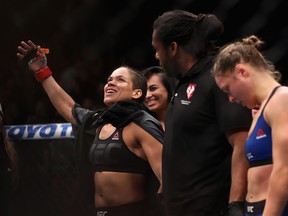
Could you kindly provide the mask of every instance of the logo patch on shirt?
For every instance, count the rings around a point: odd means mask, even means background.
[[[260,139],[266,137],[267,136],[264,131],[260,128],[259,128],[257,132],[256,139]]]
[[[112,140],[119,140],[119,133],[117,131],[112,138]]]
[[[190,100],[195,90],[196,86],[196,84],[190,83],[189,84],[186,91],[187,95],[187,99]]]

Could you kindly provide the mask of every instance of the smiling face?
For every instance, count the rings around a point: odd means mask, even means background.
[[[147,88],[148,86],[145,102],[146,107],[151,111],[156,113],[156,114],[166,110],[168,106],[168,93],[162,82],[160,77],[156,74],[153,74],[147,81]]]
[[[142,95],[141,89],[137,89],[133,90],[133,82],[130,73],[127,68],[123,67],[120,67],[112,72],[112,73],[108,78],[107,83],[104,87],[104,103],[109,106],[119,101],[124,100],[134,99],[137,98]]]

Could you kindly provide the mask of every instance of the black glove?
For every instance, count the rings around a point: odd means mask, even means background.
[[[158,208],[159,212],[158,212],[157,216],[163,216],[167,215],[165,213],[164,204],[163,197],[163,193],[161,192],[162,193],[157,193],[158,204]]]
[[[32,49],[24,55],[24,56],[21,60],[26,66],[31,61],[37,58],[37,50],[38,52],[37,48],[33,49]]]
[[[26,42],[22,41],[18,47],[18,51],[17,55],[20,60],[25,64],[27,65],[28,64],[30,70],[34,72],[38,71],[42,69],[47,66],[47,59],[45,54],[47,54],[49,53],[49,49],[45,48],[41,48],[40,46],[37,46],[30,40]]]
[[[157,193],[157,197],[160,202],[163,203],[163,193]]]
[[[228,208],[225,214],[225,216],[244,216],[245,214],[245,206],[244,202],[240,201],[236,201],[229,203]]]

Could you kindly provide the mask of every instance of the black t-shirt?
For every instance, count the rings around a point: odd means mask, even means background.
[[[163,189],[166,206],[172,216],[179,215],[183,216],[195,214],[196,216],[208,215],[212,212],[228,204],[229,191],[230,187],[230,168],[232,148],[225,137],[225,132],[240,129],[248,130],[250,126],[252,118],[249,110],[236,104],[229,102],[228,96],[219,89],[210,71],[213,63],[211,57],[199,61],[188,73],[187,76],[180,79],[172,99],[169,106],[165,122],[165,131],[163,151]],[[212,211],[209,213],[200,214],[201,211]]]

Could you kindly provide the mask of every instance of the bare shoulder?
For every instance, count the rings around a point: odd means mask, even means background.
[[[277,110],[278,109],[282,110],[280,109],[284,108],[287,109],[288,101],[288,87],[284,86],[281,86],[275,93],[275,94],[271,99],[271,104],[273,108]],[[285,106],[287,107],[282,107],[282,105]]]
[[[124,127],[123,132],[123,138],[125,142],[128,146],[139,146],[139,140],[141,140],[142,136],[145,136],[145,131],[140,127],[136,124],[132,122],[129,123],[129,124]]]
[[[282,86],[277,90],[267,105],[265,109],[265,117],[266,117],[268,121],[276,121],[288,120],[288,114],[287,110],[288,104],[288,87],[284,86]]]
[[[141,127],[135,123],[134,122],[130,122],[127,126],[126,125],[123,131],[124,134],[129,134],[129,136],[134,137],[137,139],[141,138],[141,136],[144,136],[149,133],[147,132]]]

